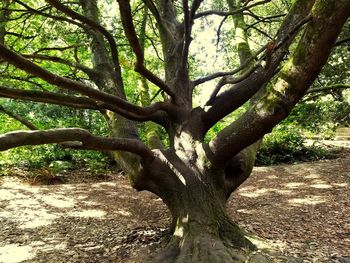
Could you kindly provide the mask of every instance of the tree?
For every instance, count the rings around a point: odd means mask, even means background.
[[[173,235],[168,245],[154,261],[161,262],[243,262],[254,246],[226,213],[225,204],[231,193],[250,176],[260,139],[289,114],[291,110],[307,91],[325,64],[350,13],[350,2],[346,0],[295,0],[290,6],[288,1],[279,1],[280,6],[285,3],[288,13],[263,17],[254,13],[253,9],[270,10],[269,0],[257,1],[228,0],[224,2],[213,2],[211,7],[200,0],[187,1],[151,0],[136,1],[118,0],[119,15],[111,19],[105,9],[112,1],[98,2],[94,0],[61,2],[57,0],[35,1],[30,5],[18,0],[2,0],[0,52],[2,72],[10,79],[1,82],[0,97],[61,105],[73,108],[99,111],[108,122],[110,131],[109,137],[98,136],[79,128],[62,128],[58,129],[10,132],[0,136],[0,150],[27,145],[58,143],[72,148],[113,151],[117,162],[128,172],[132,186],[139,191],[148,190],[159,196],[171,211]],[[223,17],[220,27],[232,16],[231,33],[226,41],[235,41],[239,64],[237,68],[210,74],[193,79],[189,62],[192,58],[190,47],[195,23],[214,15]],[[130,63],[121,52],[129,52],[125,45],[131,49],[134,55],[134,65],[143,88],[141,105],[129,102],[125,90],[136,89],[137,82],[129,82],[127,74]],[[248,29],[255,29],[269,38],[269,33],[258,27],[283,17],[272,40],[255,50],[250,47]],[[204,138],[211,127],[245,103],[249,103],[247,110],[208,142]],[[213,80],[218,81],[206,105],[193,107],[193,95],[198,86]],[[147,123],[148,141],[140,141],[136,123]],[[158,136],[159,126],[165,128],[170,146],[162,146]],[[149,48],[154,48],[160,57],[155,64],[146,59],[150,56]],[[156,102],[152,102],[150,89],[155,87],[159,89]],[[245,20],[246,16],[253,17],[254,21],[249,27]],[[50,35],[44,32],[50,27]]]

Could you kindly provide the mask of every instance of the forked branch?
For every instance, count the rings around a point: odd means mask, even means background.
[[[156,103],[148,107],[140,107],[130,103],[116,96],[100,91],[80,82],[59,76],[39,66],[17,54],[1,44],[0,45],[0,57],[17,67],[48,82],[49,83],[65,89],[77,92],[90,98],[113,106],[115,112],[127,118],[135,120],[148,120],[154,117],[154,114],[159,113],[159,111],[170,111],[170,110],[166,103]]]
[[[115,69],[116,72],[120,72],[120,66],[117,45],[114,38],[109,32],[108,30],[99,24],[92,20],[74,11],[67,7],[59,1],[55,0],[46,0],[49,4],[53,6],[58,10],[62,12],[70,17],[79,21],[89,26],[95,30],[99,31],[107,40],[110,46],[111,54]]]
[[[52,92],[44,91],[26,90],[10,88],[6,87],[0,85],[0,97],[15,99],[21,100],[30,101],[60,105],[75,108],[85,109],[102,110],[104,106],[97,103],[97,102],[89,98],[83,97],[79,97],[70,95],[60,94]]]
[[[249,77],[260,65],[260,63],[256,63],[256,64],[252,66],[249,70],[242,75],[236,78],[230,77],[225,77],[220,80],[216,86],[209,99],[206,104],[206,106],[210,105],[215,99],[220,90],[224,85],[231,84],[235,84],[240,82]]]
[[[209,144],[215,160],[220,163],[225,163],[241,150],[260,139],[265,134],[271,131],[273,127],[288,115],[291,110],[307,91],[318,75],[325,63],[344,24],[350,15],[350,2],[344,1],[333,2],[332,7],[328,6],[330,1],[317,1],[312,11],[313,21],[307,25],[305,31],[298,44],[293,55],[282,68],[275,84],[268,89],[264,96],[259,99],[255,104],[240,117],[220,132],[217,135]],[[300,10],[308,11],[307,7],[311,9],[313,4],[308,1],[297,1],[300,5]],[[291,22],[294,18],[292,17],[289,21]],[[244,136],[245,140],[241,141]]]
[[[149,70],[146,67],[144,63],[144,53],[141,46],[136,33],[133,21],[130,3],[128,0],[118,0],[119,5],[120,9],[121,18],[125,34],[136,56],[136,60],[135,71],[142,75],[151,82],[160,88],[171,97],[175,99],[175,94],[165,82],[155,75]]]
[[[225,72],[217,72],[201,78],[197,79],[193,81],[193,85],[194,87],[204,83],[208,81],[210,81],[220,77],[223,77],[233,75],[245,69],[250,65],[252,61],[257,60],[258,60],[259,55],[264,51],[266,50],[267,44],[263,46],[256,52],[256,53],[247,60],[244,64],[233,70]]]

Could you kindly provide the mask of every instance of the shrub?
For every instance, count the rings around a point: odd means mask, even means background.
[[[300,161],[312,161],[326,158],[329,152],[325,149],[321,147],[314,144],[310,145],[305,145],[305,138],[299,130],[295,126],[291,125],[280,125],[270,134],[266,135],[263,142],[261,147],[257,155],[256,165],[269,165],[283,163],[292,163]]]

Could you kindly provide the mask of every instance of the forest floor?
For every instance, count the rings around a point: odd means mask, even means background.
[[[139,262],[157,248],[169,222],[169,215],[161,200],[152,194],[144,192],[138,193],[129,186],[128,181],[123,175],[116,173],[92,177],[88,171],[78,170],[65,175],[68,179],[68,183],[47,185],[34,185],[19,179],[22,170],[14,170],[12,175],[0,178],[0,262],[5,263],[26,262],[30,263],[73,262],[79,263],[96,262]],[[261,244],[269,249],[273,248],[280,257],[296,257],[298,262],[350,262],[350,142],[346,142],[341,153],[336,159],[290,165],[280,165],[255,168],[253,174],[230,199],[228,206],[229,214],[242,228],[264,240]]]

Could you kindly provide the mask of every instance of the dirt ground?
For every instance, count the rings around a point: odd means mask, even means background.
[[[162,237],[166,234],[166,228],[169,223],[169,215],[161,200],[152,194],[145,192],[138,193],[129,186],[125,176],[113,173],[103,176],[102,180],[90,179],[86,171],[76,171],[69,183],[49,185],[32,185],[19,181],[17,177],[12,176],[0,178],[0,263],[29,262],[73,262],[77,263],[86,262],[139,262],[157,248]],[[339,158],[309,163],[255,168],[253,174],[230,199],[228,206],[229,215],[246,231],[261,238],[260,246],[274,249],[279,256],[298,258],[297,262],[337,262],[346,263],[350,262],[350,148],[346,148]],[[79,178],[84,183],[76,183],[75,178]]]

